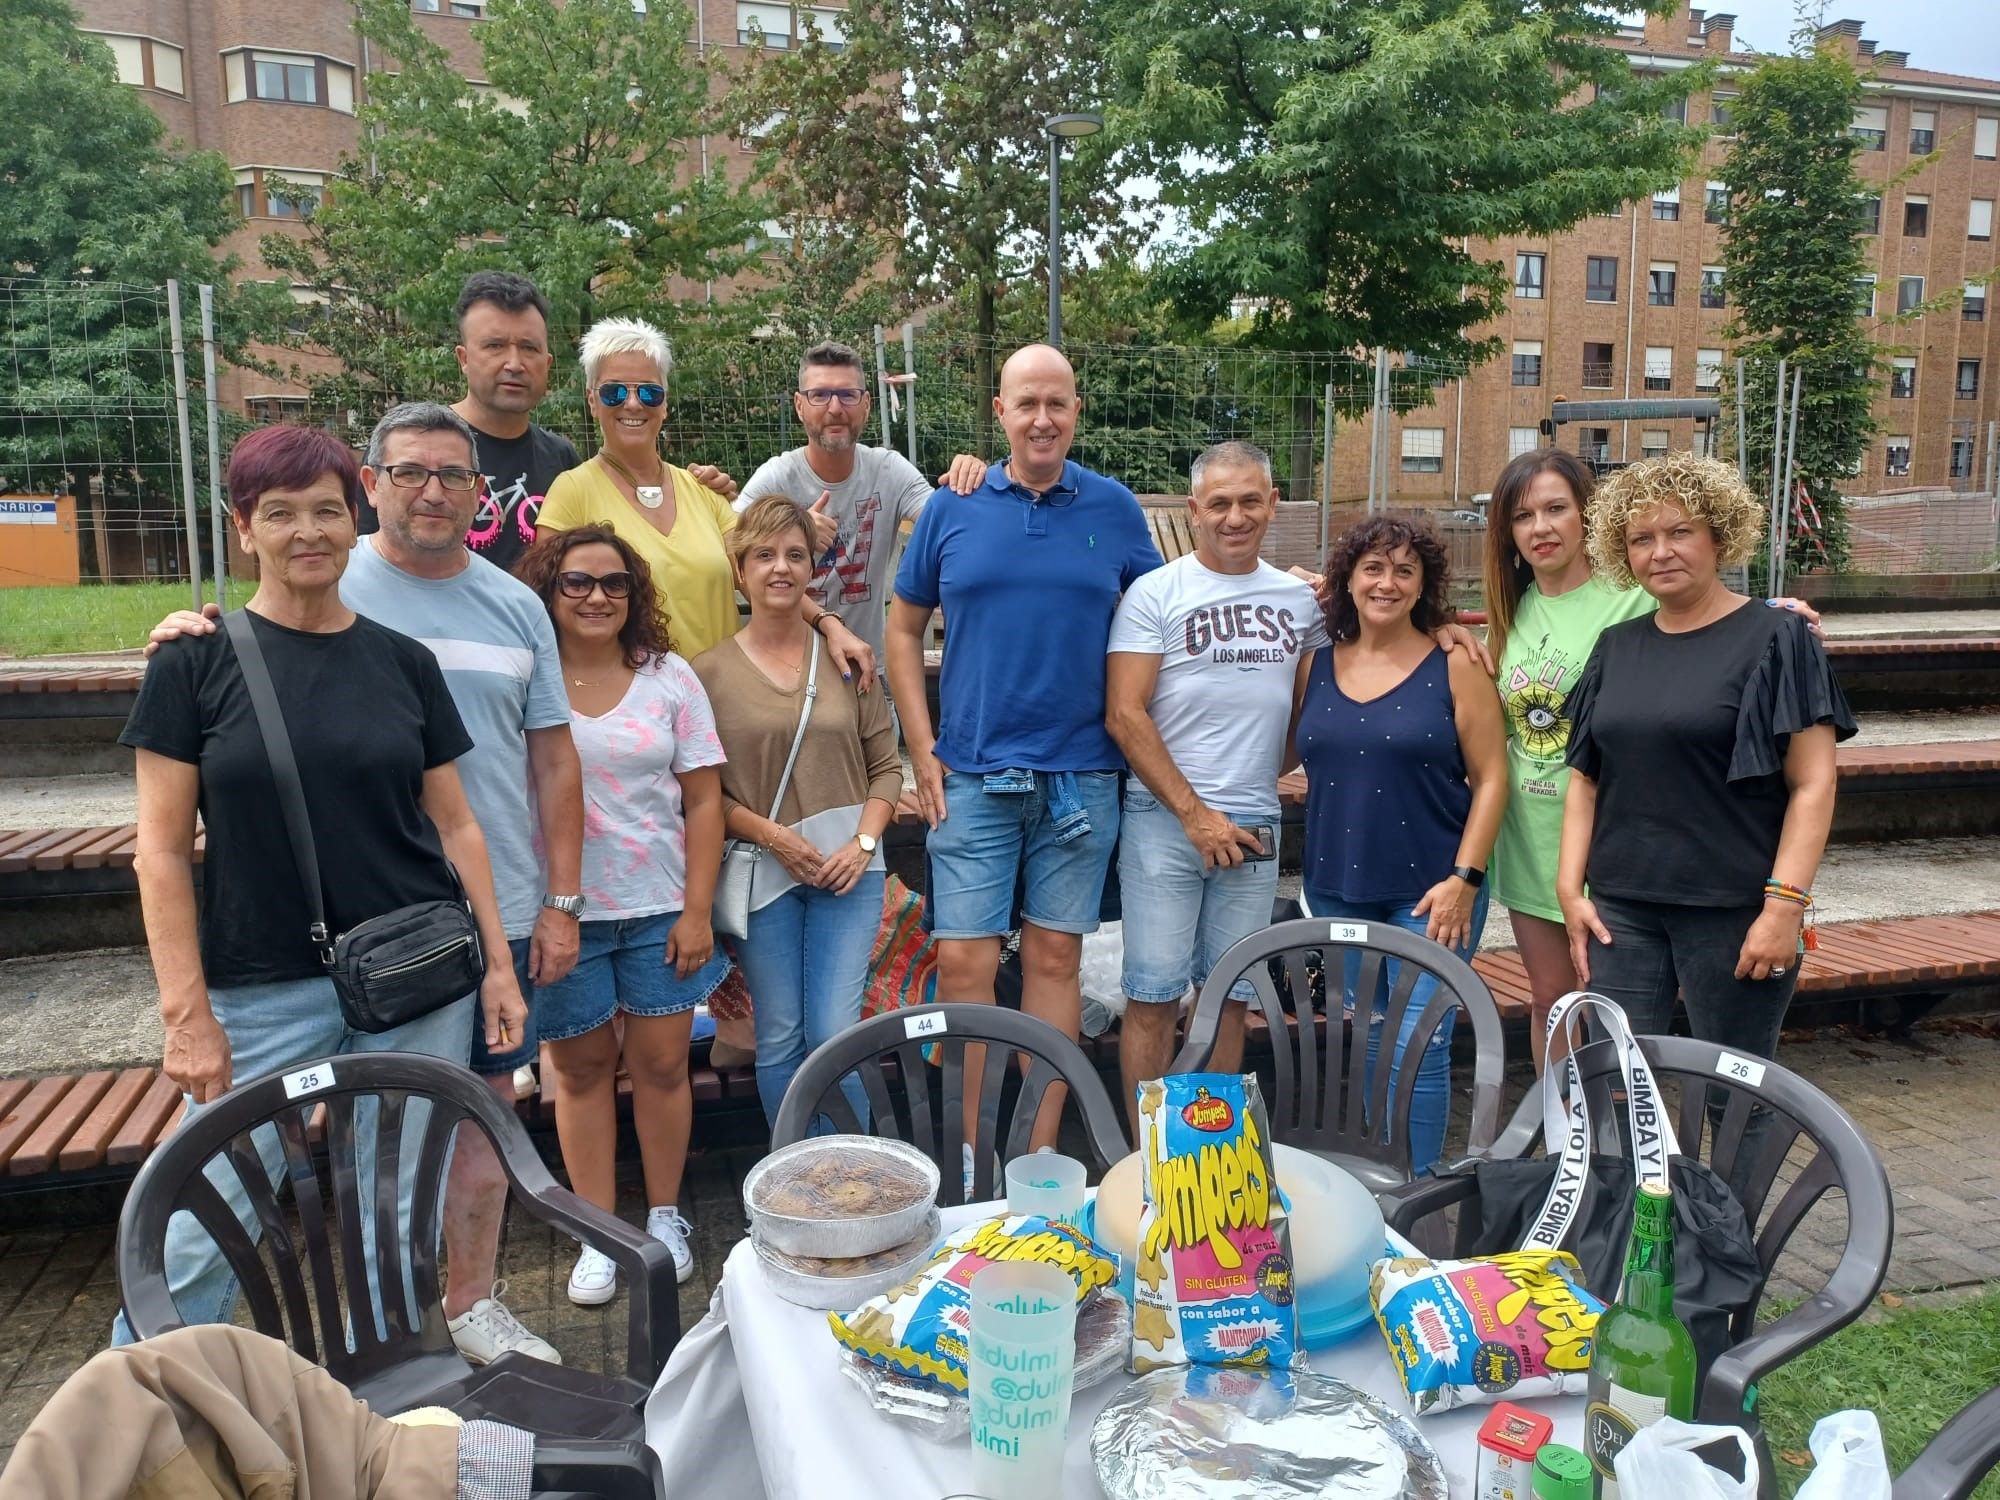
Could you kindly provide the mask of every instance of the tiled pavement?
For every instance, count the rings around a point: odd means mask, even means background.
[[[1898,1228],[1887,1288],[1899,1292],[1969,1286],[2000,1276],[2000,1022],[1956,1019],[1921,1028],[1908,1039],[1860,1038],[1839,1030],[1785,1043],[1781,1059],[1844,1102],[1883,1156],[1895,1191]],[[102,1205],[87,1221],[0,1236],[0,1460],[57,1385],[104,1343],[116,1303],[111,1208]],[[571,1364],[609,1370],[623,1363],[626,1304],[622,1296],[600,1309],[576,1309],[563,1293],[575,1249],[566,1239],[516,1213],[503,1259],[508,1301],[528,1325],[552,1340]],[[696,1227],[697,1276],[682,1290],[683,1326],[701,1317],[729,1249],[743,1232],[737,1184],[758,1151],[747,1147],[701,1153],[691,1165],[685,1210]],[[1831,1267],[1845,1234],[1843,1213],[1837,1205],[1810,1218],[1777,1268],[1773,1294],[1793,1298],[1811,1290]],[[625,1192],[620,1211],[633,1223],[644,1217],[636,1184]],[[1527,1081],[1518,1065],[1509,1081],[1511,1101]]]

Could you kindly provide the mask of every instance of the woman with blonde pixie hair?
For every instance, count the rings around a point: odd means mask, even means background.
[[[1587,538],[1598,575],[1617,586],[1636,584],[1658,601],[1658,612],[1604,630],[1570,698],[1569,767],[1557,886],[1578,980],[1621,1004],[1639,1033],[1666,1033],[1678,990],[1695,1036],[1740,1052],[1769,1057],[1797,981],[1804,919],[1831,822],[1835,791],[1834,743],[1855,733],[1855,722],[1819,642],[1798,614],[1759,608],[1724,584],[1720,570],[1745,562],[1764,534],[1764,509],[1729,465],[1683,453],[1639,463],[1605,481],[1591,505]]]

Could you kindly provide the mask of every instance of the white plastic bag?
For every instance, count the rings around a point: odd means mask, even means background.
[[[1738,1428],[1691,1424],[1671,1418],[1664,1418],[1638,1431],[1614,1459],[1618,1500],[1757,1500],[1760,1470],[1755,1450],[1747,1436]],[[1741,1482],[1705,1463],[1695,1450],[1733,1443],[1740,1453],[1744,1476]]]
[[[1892,1482],[1877,1416],[1865,1410],[1845,1410],[1822,1418],[1815,1426],[1808,1442],[1816,1464],[1797,1492],[1794,1500],[1891,1500]]]
[[[1101,923],[1099,930],[1083,937],[1079,977],[1083,1005],[1082,1030],[1086,1036],[1099,1036],[1124,1012],[1125,1000],[1122,984],[1123,939],[1121,922]]]

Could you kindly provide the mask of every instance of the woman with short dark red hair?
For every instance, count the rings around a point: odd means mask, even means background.
[[[267,664],[299,774],[316,851],[326,922],[334,935],[404,906],[453,898],[455,867],[491,962],[478,997],[503,1036],[520,1034],[526,1014],[499,914],[484,842],[452,762],[472,747],[434,656],[424,645],[356,614],[341,603],[338,586],[354,543],[362,490],[354,452],[321,429],[273,426],[239,440],[226,477],[240,547],[259,561],[259,586],[245,609],[257,650]],[[162,1069],[186,1092],[189,1119],[240,1081],[337,1053],[397,1050],[466,1063],[473,994],[384,1032],[350,1030],[311,933],[313,919],[278,804],[271,763],[229,631],[169,640],[152,659],[121,741],[136,751],[138,826],[136,870],[165,1031]],[[165,1243],[166,1272],[184,1323],[229,1322],[237,1288],[222,1254],[190,1216],[176,1215]],[[260,1231],[239,1181],[217,1183],[254,1241]],[[199,918],[191,868],[197,811],[207,832]],[[264,1144],[267,1169],[278,1166],[275,1137]],[[401,1212],[407,1219],[413,1175],[406,1175]],[[132,1332],[120,1314],[115,1339],[127,1343]],[[362,1143],[362,1170],[372,1171],[373,1148]]]

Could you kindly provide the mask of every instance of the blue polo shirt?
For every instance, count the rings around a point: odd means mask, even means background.
[[[1163,564],[1139,504],[1125,485],[1066,461],[1060,481],[1039,500],[993,464],[984,485],[965,498],[938,491],[921,513],[895,578],[895,597],[929,611],[942,605],[947,621],[936,754],[952,770],[979,774],[1015,767],[1046,771],[1117,770],[1124,759],[1105,729],[1105,660],[1110,627],[1121,594],[1135,579]]]

